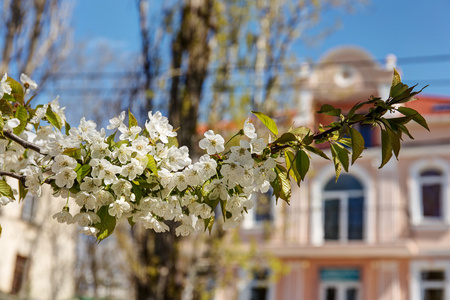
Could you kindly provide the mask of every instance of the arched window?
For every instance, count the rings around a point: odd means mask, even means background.
[[[448,161],[437,158],[432,159],[420,160],[411,165],[410,171],[409,190],[411,221],[412,225],[424,225],[432,229],[439,225],[450,224],[449,206],[446,200],[450,194],[448,181],[449,167]]]
[[[420,175],[420,189],[421,199],[420,203],[422,210],[422,214],[423,218],[432,218],[441,219],[443,216],[443,202],[442,195],[444,182],[443,175],[441,171],[436,169],[428,169],[421,172]]]
[[[323,209],[323,225],[324,241],[330,241],[334,240],[339,241],[364,240],[365,215],[364,211],[365,203],[363,186],[359,180],[353,176],[346,174],[342,174],[336,183],[333,177],[325,184],[322,195],[323,201],[322,207]]]

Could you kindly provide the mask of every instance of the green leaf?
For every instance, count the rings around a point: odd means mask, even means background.
[[[19,126],[13,129],[14,134],[18,135],[23,132],[27,124],[28,118],[28,113],[25,107],[19,105],[16,110],[15,116],[20,122]]]
[[[14,116],[13,112],[13,108],[11,104],[7,101],[5,99],[1,99],[0,102],[0,112],[5,116],[12,117]]]
[[[168,143],[166,145],[167,148],[171,148],[173,146],[178,147],[179,145],[178,141],[176,137],[168,137]]]
[[[11,92],[11,96],[14,97],[15,101],[21,104],[22,106],[24,103],[24,91],[22,85],[11,77],[8,77],[6,81],[8,83],[12,90]]]
[[[114,146],[115,143],[114,138],[115,140],[115,136],[117,132],[117,131],[115,132],[107,138],[107,142],[106,142],[110,147]]]
[[[298,137],[300,137],[302,138],[306,136],[311,134],[311,129],[307,127],[303,126],[301,126],[288,131],[291,133],[292,133]]]
[[[379,168],[381,168],[389,161],[392,156],[392,149],[390,141],[388,132],[387,131],[382,129],[381,132],[381,140],[382,156],[382,160],[381,164]]]
[[[253,114],[259,118],[262,122],[274,135],[278,135],[278,129],[275,122],[269,117],[263,113],[254,111],[252,111]]]
[[[302,180],[304,180],[307,173],[309,169],[310,165],[310,159],[307,153],[302,149],[300,149],[297,154],[295,163],[298,171]]]
[[[68,148],[64,150],[62,154],[69,156],[77,160],[80,160],[81,158],[81,149],[79,148]]]
[[[2,228],[0,224],[0,238],[2,234]]]
[[[297,137],[293,133],[287,132],[288,133],[283,133],[280,137],[273,142],[273,144],[283,144],[294,141],[297,141]]]
[[[91,170],[91,166],[87,164],[83,164],[85,165],[81,165],[81,167],[76,170],[77,176],[77,180],[81,185],[83,178],[87,176]]]
[[[335,181],[337,182],[338,179],[340,175],[342,167],[342,163],[339,160],[335,151],[332,151],[333,161],[335,169],[336,178]]]
[[[137,120],[133,114],[132,114],[130,110],[128,110],[128,127],[130,128],[136,126],[138,126],[138,124]]]
[[[147,168],[154,174],[158,177],[157,164],[153,156],[149,154],[147,155],[148,159]]]
[[[8,183],[6,181],[2,180],[0,180],[0,194],[1,194],[12,199],[14,199],[14,195],[12,190]]]
[[[359,102],[352,107],[347,115],[348,120],[349,119],[352,119],[354,116],[357,110],[359,109],[366,104],[368,103],[366,102]]]
[[[325,159],[330,160],[330,159],[321,149],[311,146],[306,145],[306,146],[303,147],[308,151],[313,153]]]
[[[273,188],[273,193],[275,196],[277,201],[280,198],[286,202],[288,204],[290,204],[291,192],[291,188],[290,181],[287,175],[287,170],[281,165],[277,164],[275,171],[277,175],[274,181],[271,183]]]
[[[300,186],[301,176],[298,171],[295,162],[296,156],[293,152],[288,150],[284,152],[285,158],[286,166],[288,170],[290,175],[294,178],[297,183],[298,186]]]
[[[135,184],[132,182],[131,181],[132,185],[132,189],[134,194],[135,194],[136,200],[136,204],[140,204],[139,203],[143,195],[143,193],[140,186]]]
[[[430,130],[426,121],[423,117],[422,115],[421,115],[415,110],[411,108],[405,107],[398,107],[397,110],[401,113],[406,116],[412,116],[412,119],[417,123],[429,131],[431,131]]]
[[[394,71],[391,87],[397,86],[396,85],[400,83],[401,83],[401,77],[397,70],[394,67]]]
[[[342,113],[341,109],[333,107],[333,106],[328,104],[324,104],[318,112],[317,110],[317,113],[326,114],[332,116],[340,116]]]
[[[18,183],[19,189],[19,201],[24,200],[26,196],[28,191],[19,179]]]
[[[338,160],[342,165],[342,166],[346,172],[348,172],[349,162],[349,154],[348,150],[338,144],[334,143],[335,144],[331,144],[331,148],[333,156],[333,157],[338,159]]]
[[[350,133],[352,146],[352,166],[355,162],[355,161],[359,158],[365,147],[365,142],[363,137],[359,131],[351,127],[350,129]]]
[[[400,137],[398,133],[394,132],[391,128],[387,127],[386,129],[388,134],[391,147],[396,158],[398,159],[399,154],[401,146],[400,139]],[[400,133],[401,135],[401,132]]]
[[[129,224],[131,227],[132,229],[134,227],[135,223],[134,221],[133,223],[133,217],[129,217],[127,220]]]
[[[415,139],[414,138],[410,133],[408,129],[402,124],[397,124],[398,129],[400,130],[407,135],[409,135],[407,136],[411,139]]]
[[[0,134],[2,137],[3,133],[4,123],[3,117],[1,111],[0,114]]]
[[[98,210],[97,214],[99,217],[101,221],[93,226],[99,230],[99,231],[97,235],[97,241],[101,242],[100,241],[106,238],[112,234],[115,228],[116,224],[116,218],[108,214],[108,206],[103,206]]]
[[[61,130],[62,126],[61,120],[58,114],[55,114],[52,110],[50,104],[47,108],[46,115],[47,119],[51,125],[60,130]]]
[[[64,124],[65,129],[65,133],[68,137],[70,130],[71,126],[70,126],[69,122],[68,124],[66,120],[65,122],[65,126]]]

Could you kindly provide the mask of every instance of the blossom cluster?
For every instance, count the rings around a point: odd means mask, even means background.
[[[29,192],[40,197],[43,184],[50,184],[56,196],[60,196],[75,204],[65,206],[53,216],[58,222],[79,225],[84,233],[99,237],[107,230],[109,236],[118,220],[128,219],[131,224],[138,223],[159,233],[170,230],[165,221],[177,221],[176,234],[184,236],[203,230],[214,223],[216,207],[220,206],[224,229],[237,227],[243,219],[245,212],[253,206],[252,193],[256,191],[267,192],[276,175],[274,169],[276,164],[273,157],[262,155],[267,143],[257,136],[254,125],[247,120],[243,128],[239,145],[225,149],[225,139],[211,130],[206,131],[199,145],[206,153],[193,162],[186,146],[178,147],[175,141],[177,134],[164,116],[159,112],[149,112],[144,126],[140,127],[132,114],[128,113],[128,120],[125,124],[127,114],[123,112],[110,120],[106,130],[115,131],[107,137],[105,128],[98,130],[96,123],[83,117],[77,127],[70,127],[65,121],[64,111],[56,99],[50,103],[37,108],[24,131],[20,133],[19,137],[40,147],[41,152],[28,151],[18,143],[7,139],[0,140],[0,170],[18,173],[25,176],[25,185]],[[65,123],[65,133],[51,125],[40,125],[45,121],[50,121],[49,110],[61,122]],[[3,130],[16,128],[21,122],[15,118],[10,118],[4,125]],[[7,93],[6,83],[0,88]],[[6,204],[6,199],[0,202]]]

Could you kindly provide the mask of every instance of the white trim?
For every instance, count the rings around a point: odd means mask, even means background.
[[[321,169],[312,181],[311,194],[311,240],[311,244],[318,246],[324,244],[324,236],[322,220],[323,210],[323,188],[329,180],[335,176],[334,166],[328,165]],[[348,174],[357,178],[362,184],[364,191],[364,234],[363,241],[369,243],[373,243],[375,240],[375,186],[371,175],[363,168],[354,164],[351,170]]]
[[[441,270],[445,272],[444,294],[448,300],[450,293],[450,260],[418,260],[410,262],[410,295],[409,300],[422,300],[422,290],[423,284],[421,278],[421,271],[432,270]]]
[[[436,227],[436,225],[450,225],[450,208],[446,200],[450,194],[450,189],[449,176],[450,170],[448,161],[438,158],[430,158],[432,157],[415,162],[409,169],[408,187],[410,200],[409,203],[411,215],[411,224],[416,226],[419,225],[435,225],[429,227],[431,228]],[[424,218],[422,210],[422,192],[421,188],[422,184],[422,180],[420,174],[424,171],[433,169],[438,170],[442,172],[442,193],[441,197],[442,213],[442,220],[431,219]]]
[[[345,300],[345,293],[347,289],[351,288],[355,288],[357,291],[357,295],[356,300],[361,300],[362,298],[362,286],[360,281],[321,281],[319,295],[320,293],[319,299],[322,300],[326,300],[325,296],[325,289],[329,287],[335,287],[337,290],[337,300]]]

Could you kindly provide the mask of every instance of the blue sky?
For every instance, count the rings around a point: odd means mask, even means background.
[[[357,45],[369,51],[375,59],[382,59],[389,53],[395,54],[399,59],[399,67],[403,72],[403,79],[409,84],[417,83],[421,86],[428,84],[431,86],[425,90],[425,94],[450,95],[450,58],[433,61],[428,58],[420,63],[409,60],[402,64],[402,58],[445,55],[450,55],[450,24],[448,15],[450,11],[450,1],[446,0],[421,1],[417,0],[404,1],[394,0],[373,0],[367,5],[356,5],[353,13],[330,11],[322,16],[321,25],[333,25],[338,19],[341,27],[314,46],[307,46],[303,43],[297,43],[291,50],[301,59],[311,59],[315,62],[331,48],[342,45]],[[80,0],[76,2],[73,18],[75,38],[78,42],[88,39],[110,43],[117,51],[130,52],[138,51],[139,43],[137,13],[135,1],[113,0]],[[156,0],[151,0],[151,5],[157,5],[163,3]]]

